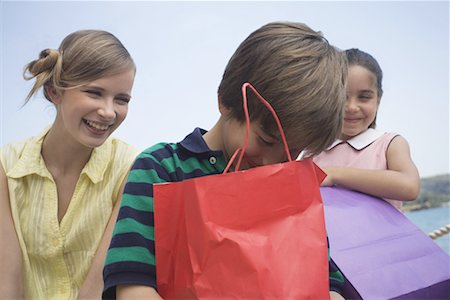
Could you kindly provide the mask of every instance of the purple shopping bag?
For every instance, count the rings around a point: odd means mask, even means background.
[[[334,187],[322,187],[321,192],[325,208],[325,217],[327,233],[329,238],[331,257],[347,279],[346,290],[349,298],[376,299],[450,299],[450,258],[437,244],[416,226],[408,220],[406,216],[384,200],[361,193]]]

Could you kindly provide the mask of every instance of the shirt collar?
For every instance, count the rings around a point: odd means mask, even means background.
[[[361,150],[367,147],[384,134],[384,132],[378,131],[372,128],[368,129],[362,133],[347,140],[342,140],[338,139],[326,150],[329,150],[340,144],[345,142],[347,143],[355,149],[357,150]]]
[[[194,153],[198,154],[207,153],[213,152],[208,146],[205,141],[203,137],[203,136],[207,131],[203,129],[196,127],[193,132],[188,135],[179,143],[182,147],[191,152]]]
[[[25,144],[24,149],[20,158],[12,169],[8,173],[7,175],[12,178],[21,178],[32,174],[36,174],[42,177],[52,178],[52,177],[46,166],[41,154],[42,144],[44,139],[50,128],[49,126],[44,130],[40,134],[33,138]],[[94,149],[88,162],[81,172],[86,174],[94,184],[102,180],[107,169],[112,150],[112,143],[110,138],[100,146],[95,148]]]
[[[112,156],[112,142],[110,136],[102,145],[93,149],[91,156],[89,160],[83,169],[81,173],[85,173],[89,177],[91,181],[95,184],[103,180],[106,171],[109,163]]]
[[[42,146],[43,140],[50,128],[50,125],[41,132],[41,133],[34,137],[29,140],[25,141],[24,147],[20,157],[17,162],[14,166],[7,174],[8,177],[15,178],[19,178],[27,176],[27,175],[36,174],[42,177],[52,178],[51,174],[48,171],[42,158],[41,153]]]

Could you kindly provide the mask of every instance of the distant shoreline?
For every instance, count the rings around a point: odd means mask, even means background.
[[[406,206],[405,204],[402,208],[403,213],[404,212],[410,212],[422,210],[426,209],[443,207],[450,206],[450,201],[446,202],[444,202],[437,205],[432,205],[428,202],[427,202],[420,204],[411,204]]]

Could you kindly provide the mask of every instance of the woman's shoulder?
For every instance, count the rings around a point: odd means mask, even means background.
[[[105,150],[110,153],[111,157],[114,161],[119,161],[123,162],[127,164],[131,163],[136,157],[139,153],[138,149],[132,145],[118,138],[113,137],[108,139],[103,146]]]
[[[25,155],[30,156],[31,152],[35,152],[37,144],[36,141],[36,137],[30,137],[24,140],[12,143],[7,144],[0,148],[0,160],[2,164],[5,169],[9,169],[13,165]]]

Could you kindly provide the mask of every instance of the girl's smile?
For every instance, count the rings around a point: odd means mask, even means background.
[[[341,139],[345,140],[355,136],[367,130],[374,120],[376,116],[379,102],[379,97],[377,92],[376,77],[367,69],[358,65],[350,65],[348,72],[347,95],[343,128]]]

